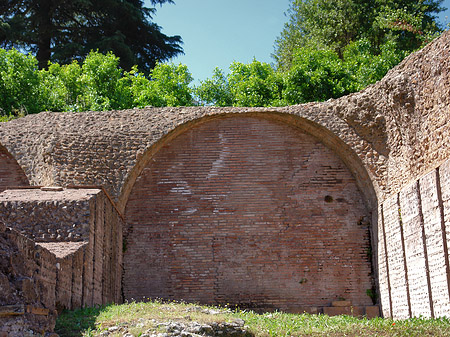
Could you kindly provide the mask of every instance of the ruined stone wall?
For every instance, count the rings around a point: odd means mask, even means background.
[[[369,232],[370,216],[354,178],[342,161],[328,148],[311,136],[282,122],[252,117],[235,116],[209,121],[192,128],[171,141],[152,157],[135,184],[126,207],[127,231],[127,249],[125,253],[124,294],[126,299],[158,298],[173,299],[213,304],[228,304],[268,310],[301,311],[306,310],[315,312],[340,297],[350,301],[356,306],[372,305],[372,300],[367,294],[374,282],[371,267]]]
[[[449,215],[450,211],[450,159],[440,166],[401,189],[399,193],[394,194],[383,202],[380,207],[379,251],[381,301],[384,315],[388,317],[405,318],[413,316],[435,317],[450,316],[450,289],[449,254],[448,250],[450,227]]]
[[[366,170],[361,161],[366,154],[375,150],[370,142],[362,137],[338,114],[333,112],[333,102],[326,102],[279,108],[225,108],[203,107],[152,108],[105,112],[67,113],[43,113],[0,124],[0,142],[17,158],[33,185],[101,185],[118,201],[118,209],[123,211],[130,191],[141,171],[153,154],[159,150],[164,143],[200,123],[227,115],[259,115],[263,118],[277,119],[298,127],[317,138],[323,143],[337,153],[355,176],[363,192],[368,194],[365,198],[374,207],[376,203],[375,192],[383,177],[378,175],[370,178],[383,163],[385,158],[368,154],[369,166],[375,170]],[[19,142],[18,130],[27,130],[26,134],[21,132]]]
[[[44,248],[40,247],[31,240],[17,232],[8,228],[0,222],[0,333],[5,332],[12,336],[36,336],[53,331],[56,317],[55,306],[56,268],[56,259],[54,255]]]
[[[73,309],[81,307],[122,301],[121,287],[122,263],[122,218],[104,192],[99,189],[67,189],[61,190],[31,189],[20,190],[7,190],[0,194],[0,221],[12,228],[11,233],[24,232],[19,236],[33,247],[26,249],[27,254],[45,254],[45,261],[30,269],[38,272],[29,276],[33,282],[37,282],[42,278],[44,283],[36,286],[41,292],[40,296],[44,309],[49,310]],[[35,228],[46,229],[53,237],[49,238],[38,233]],[[78,228],[83,228],[82,235],[78,236],[65,228]],[[10,296],[11,290],[5,289],[5,296]],[[25,262],[24,268],[28,268]]]
[[[91,212],[91,206],[89,202],[93,195],[97,194],[99,190],[91,190],[92,194],[77,190],[47,191],[43,191],[40,189],[28,189],[26,190],[6,190],[1,194],[0,203],[0,220],[7,224],[31,239],[40,242],[85,241],[89,240],[89,227]]]

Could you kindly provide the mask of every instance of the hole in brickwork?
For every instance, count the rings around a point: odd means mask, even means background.
[[[333,197],[329,195],[326,195],[324,199],[325,202],[329,203],[333,202]]]

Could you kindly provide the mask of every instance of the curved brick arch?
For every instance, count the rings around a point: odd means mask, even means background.
[[[332,132],[318,123],[303,117],[294,114],[274,112],[262,112],[230,113],[215,115],[208,115],[189,121],[177,126],[148,148],[139,156],[135,165],[131,170],[124,182],[118,197],[117,205],[121,212],[124,212],[131,190],[142,171],[154,155],[167,143],[193,127],[215,119],[230,118],[237,116],[256,116],[259,118],[282,122],[299,129],[313,136],[336,153],[349,169],[356,179],[356,182],[364,196],[364,201],[369,209],[376,215],[376,211],[378,203],[377,191],[380,191],[377,181],[371,177],[360,157],[356,154],[352,148]]]
[[[24,172],[13,156],[12,156],[4,146],[0,145],[0,193],[8,187],[21,186],[28,186],[29,184],[28,180]]]
[[[372,285],[370,258],[366,255],[370,246],[369,225],[364,219],[371,216],[353,174],[335,152],[316,139],[327,132],[312,123],[279,115],[246,114],[202,119],[197,123],[177,129],[155,148],[146,153],[150,157],[141,159],[140,173],[131,189],[125,211],[128,228],[128,242],[124,260],[124,292],[126,298],[158,297],[210,303],[230,303],[268,309],[298,310],[302,308],[328,305],[330,301],[342,297],[352,300],[355,305],[368,305],[372,302],[365,293]],[[330,137],[325,142],[336,145],[340,144]]]

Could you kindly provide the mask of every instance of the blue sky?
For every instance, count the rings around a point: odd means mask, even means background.
[[[288,10],[290,0],[174,0],[176,4],[164,4],[162,7],[158,6],[154,21],[163,28],[163,32],[167,35],[181,35],[184,42],[183,47],[185,54],[173,59],[173,63],[182,63],[187,65],[195,80],[195,84],[211,76],[214,68],[219,67],[226,72],[233,61],[248,63],[254,58],[262,62],[273,63],[272,57],[274,41],[279,35],[287,19],[284,13]],[[450,9],[440,14],[441,21],[450,20]],[[443,7],[450,8],[450,0],[444,0]]]

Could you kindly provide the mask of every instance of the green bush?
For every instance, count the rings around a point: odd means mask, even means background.
[[[264,106],[282,105],[281,89],[282,81],[280,77],[269,64],[254,60],[248,64],[238,62],[234,62],[229,66],[230,73],[226,77],[221,70],[217,68],[214,70],[212,78],[202,82],[199,86],[195,88],[195,92],[198,96],[200,103],[206,105],[231,106],[247,106],[251,107]]]
[[[40,108],[37,100],[39,83],[39,77],[37,71],[37,60],[31,55],[25,55],[14,49],[7,51],[0,48],[0,115],[6,116],[12,114],[16,115],[19,114],[34,113],[39,112]]]
[[[130,72],[123,71],[119,66],[119,58],[111,53],[105,55],[98,52],[91,52],[81,64],[77,61],[64,65],[50,62],[47,69],[38,70],[36,58],[30,55],[24,55],[14,49],[7,51],[0,48],[0,107],[2,116],[15,116],[26,113],[36,113],[42,111],[84,111],[91,110],[100,111],[149,106],[188,106],[193,104],[192,90],[189,86],[193,79],[185,65],[164,64],[158,63],[152,71],[149,78],[140,73],[135,65]],[[3,117],[2,121],[10,118]]]
[[[290,104],[295,104],[313,101],[322,101],[331,98],[336,98],[341,96],[346,93],[346,83],[348,75],[343,66],[343,63],[335,51],[329,50],[319,50],[308,48],[299,48],[294,57],[291,69],[283,75],[284,80],[283,95],[284,99]]]
[[[407,55],[397,45],[395,38],[391,38],[381,46],[374,48],[368,39],[361,39],[351,43],[344,49],[342,57],[330,49],[300,48],[294,55],[290,69],[286,71],[275,71],[271,65],[254,60],[248,64],[233,62],[230,66],[228,76],[216,67],[211,78],[201,82],[199,86],[191,88],[192,77],[186,65],[157,63],[149,76],[145,76],[134,66],[128,73],[119,67],[119,58],[110,53],[91,52],[82,63],[75,61],[69,64],[48,63],[48,69],[38,70],[36,57],[29,55],[25,55],[14,49],[7,51],[0,48],[0,116],[4,116],[1,121],[11,118],[6,116],[16,116],[43,111],[99,111],[150,106],[189,106],[195,104],[225,106],[276,106],[337,98],[346,94],[360,90],[382,78],[388,70],[401,61]]]

